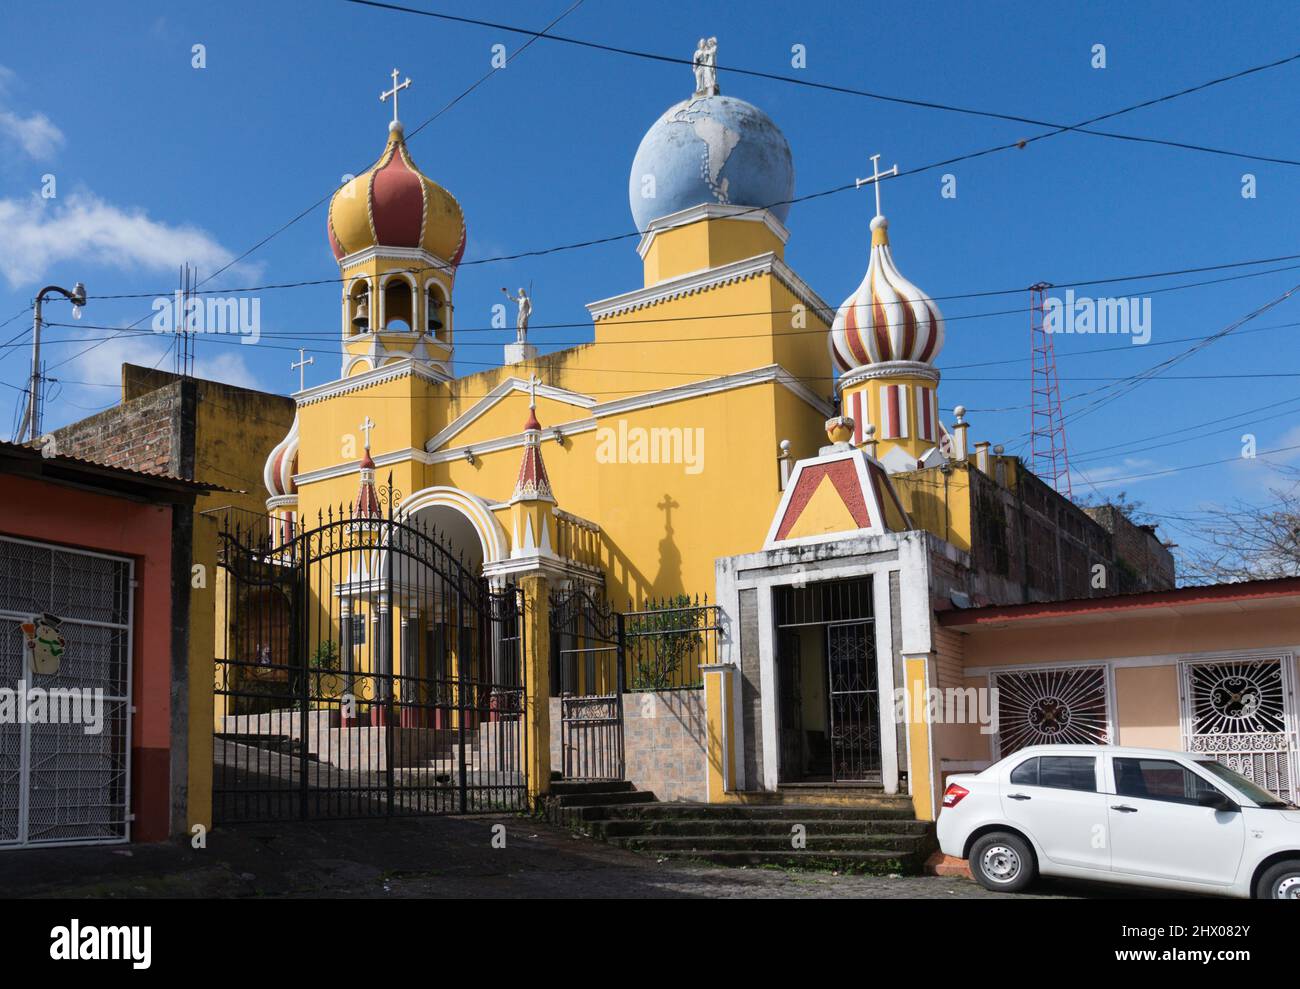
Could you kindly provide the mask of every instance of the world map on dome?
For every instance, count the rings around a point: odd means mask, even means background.
[[[789,145],[779,128],[763,112],[746,101],[721,95],[695,96],[669,108],[645,134],[636,153],[629,179],[629,201],[638,229],[644,230],[652,220],[704,203],[750,207],[766,207],[784,224],[794,192],[794,169]]]

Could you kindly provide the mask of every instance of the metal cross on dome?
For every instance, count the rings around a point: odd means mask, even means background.
[[[867,184],[875,184],[875,194],[876,216],[883,215],[881,209],[880,186],[881,179],[898,176],[898,167],[895,163],[891,168],[883,172],[879,171],[879,160],[882,155],[876,154],[871,156],[873,168],[873,173],[871,177],[856,179],[855,188],[859,188]]]
[[[365,449],[369,450],[370,446],[370,435],[371,431],[376,425],[371,418],[367,415],[360,427],[364,434],[365,438]]]
[[[398,93],[402,90],[411,86],[412,81],[408,76],[399,86],[398,82],[399,70],[395,67],[391,73],[393,84],[392,88],[380,94],[380,98],[381,102],[386,102],[391,95],[393,102],[393,122],[398,124]]]

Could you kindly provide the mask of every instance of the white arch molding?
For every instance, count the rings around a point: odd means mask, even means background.
[[[396,520],[409,522],[419,511],[434,507],[448,507],[458,512],[468,520],[478,535],[485,565],[507,559],[509,555],[509,547],[505,531],[493,514],[487,502],[477,496],[450,486],[432,486],[420,490],[403,499],[395,515]]]

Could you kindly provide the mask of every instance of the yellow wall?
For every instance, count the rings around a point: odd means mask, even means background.
[[[1178,667],[1170,666],[1116,669],[1114,674],[1117,703],[1118,745],[1178,749],[1182,747],[1180,726]]]

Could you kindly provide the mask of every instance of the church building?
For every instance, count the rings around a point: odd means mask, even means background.
[[[445,609],[444,577],[390,581],[381,600],[366,592],[384,568],[385,536],[373,537],[371,570],[313,568],[309,594],[331,603],[300,655],[327,656],[346,677],[378,673],[391,685],[369,699],[390,704],[422,670],[491,679],[493,696],[472,713],[460,693],[448,717],[397,718],[404,731],[477,726],[478,737],[429,761],[461,759],[460,780],[479,764],[490,728],[503,746],[507,687],[527,695],[529,793],[545,790],[552,770],[571,779],[621,775],[665,798],[724,801],[804,785],[911,794],[919,818],[933,817],[944,773],[978,766],[1033,740],[1190,743],[1225,676],[1278,685],[1277,718],[1257,731],[1214,728],[1240,751],[1266,752],[1272,785],[1294,791],[1296,622],[1278,613],[1241,648],[1220,634],[1211,655],[1178,629],[1178,609],[1207,607],[1175,590],[1173,558],[1154,533],[1120,514],[1077,507],[1000,448],[973,439],[959,396],[939,395],[945,322],[934,299],[902,274],[919,245],[881,212],[881,173],[874,158],[875,215],[845,219],[862,227],[867,264],[860,285],[826,286],[842,304],[830,305],[788,262],[795,161],[781,129],[758,107],[721,91],[706,61],[691,92],[653,122],[633,157],[628,189],[644,277],[589,304],[593,342],[540,356],[526,338],[531,303],[520,289],[517,335],[499,368],[456,374],[456,273],[465,250],[467,220],[453,194],[417,167],[396,111],[376,165],[339,188],[329,204],[327,237],[341,274],[338,377],[294,393],[294,425],[265,458],[269,544],[284,551],[333,523],[354,534],[384,518],[436,533],[437,544],[494,594],[522,587],[527,632],[512,638],[499,614],[467,637],[465,613]],[[1079,619],[1093,605],[1151,598],[1169,628],[1138,647],[1116,627],[1091,651],[1046,630]],[[672,676],[657,679],[634,659],[634,640],[666,627],[690,648],[669,655]],[[385,717],[342,710],[306,733],[382,729]],[[249,729],[218,697],[218,732]],[[974,705],[954,722],[943,705],[955,695]],[[547,668],[543,684],[519,669],[522,657]],[[583,601],[581,628],[556,617]],[[682,639],[683,613],[705,616]]]

